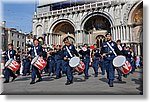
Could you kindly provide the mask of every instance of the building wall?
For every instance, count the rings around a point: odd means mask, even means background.
[[[8,30],[8,43],[13,43],[14,47],[14,49],[18,49],[16,48],[20,47],[20,51],[23,51],[21,52],[25,51],[25,48],[26,38],[25,34],[19,32],[15,30]],[[19,45],[17,45],[17,42],[19,42]],[[21,44],[24,43],[23,45]]]
[[[62,9],[53,11],[49,11],[42,13],[40,12],[36,14],[38,15],[34,15],[33,22],[33,34],[36,35],[37,35],[37,37],[43,36],[43,34],[46,34],[46,44],[50,45],[54,43],[55,40],[56,44],[60,44],[60,41],[57,39],[61,39],[62,35],[63,34],[54,34],[54,32],[53,32],[56,25],[62,22],[67,22],[72,25],[73,28],[74,26],[74,32],[75,36],[74,37],[76,45],[79,45],[85,43],[85,39],[88,39],[90,35],[86,35],[84,29],[84,25],[88,20],[90,18],[96,15],[102,16],[108,19],[111,25],[110,33],[112,34],[113,40],[117,41],[116,40],[120,39],[122,42],[128,44],[126,45],[137,44],[138,47],[139,41],[138,39],[134,39],[135,37],[135,32],[138,31],[134,28],[133,24],[130,19],[131,18],[130,15],[132,15],[132,9],[133,11],[136,7],[136,5],[138,5],[143,1],[137,0],[109,0],[107,1],[101,1],[97,3],[91,3],[83,5],[72,7],[70,7],[66,9]],[[90,40],[86,40],[90,45]]]

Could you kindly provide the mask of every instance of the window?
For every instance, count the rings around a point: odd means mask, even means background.
[[[15,33],[12,33],[12,38],[14,34]]]
[[[13,39],[11,43],[14,44],[14,43]]]
[[[18,37],[19,39],[19,35],[18,33]]]
[[[22,36],[22,39],[24,39],[24,36]]]
[[[19,47],[19,41],[17,41],[17,47]]]
[[[22,47],[24,47],[24,42],[22,42]]]

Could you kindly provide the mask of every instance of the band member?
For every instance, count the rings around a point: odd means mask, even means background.
[[[88,79],[89,78],[88,69],[89,71],[90,58],[90,49],[89,49],[87,44],[84,44],[84,47],[82,48],[83,49],[78,52],[82,55],[82,60],[85,65],[84,73],[85,75],[85,79]]]
[[[116,44],[117,42],[117,46],[122,55],[123,55],[123,49],[121,45],[121,40],[117,40]],[[122,75],[118,69],[116,69],[118,73],[118,78],[117,76],[118,81],[122,81]]]
[[[43,48],[43,52],[42,55],[44,60],[46,61],[47,59],[47,48],[44,44],[42,47]],[[44,70],[45,73],[48,73],[48,63],[45,68],[41,71],[41,74]]]
[[[39,56],[42,57],[43,50],[41,45],[39,43],[38,39],[34,39],[33,41],[34,45],[32,46],[30,51],[29,52],[30,56],[31,54],[32,59],[35,57]],[[36,69],[36,67],[32,65],[32,80],[30,84],[35,84],[36,75],[37,75],[38,79],[36,82],[38,82],[42,81],[42,78],[40,73],[38,69],[37,67]]]
[[[62,76],[61,73],[62,59],[63,59],[62,54],[61,46],[58,45],[57,47],[57,51],[55,52],[55,56],[56,70],[56,79],[62,78],[60,77]]]
[[[19,51],[19,48],[17,48],[17,53],[16,53],[16,60],[18,63],[21,63],[21,51]],[[17,75],[20,75],[20,68],[16,72]],[[22,67],[20,66],[20,67]]]
[[[63,57],[65,62],[66,62],[64,66],[65,68],[66,66],[67,83],[66,81],[65,85],[69,85],[73,83],[73,68],[69,66],[69,61],[74,55],[75,54],[77,56],[79,56],[77,50],[76,50],[74,45],[70,43],[72,42],[69,41],[69,38],[68,37],[63,40],[63,41],[65,45],[64,44],[62,51],[63,49]]]
[[[105,57],[104,60],[105,65],[107,74],[107,78],[109,81],[108,80],[109,87],[113,87],[113,81],[115,77],[115,69],[113,65],[113,60],[117,54],[115,54],[119,52],[119,51],[117,47],[117,44],[113,41],[112,40],[111,35],[107,33],[106,35],[106,39],[107,41],[102,44],[101,54]]]
[[[26,76],[28,72],[28,75],[30,75],[30,69],[31,63],[30,56],[27,54],[23,54],[23,60],[22,58],[23,68],[23,76]]]
[[[98,73],[99,63],[101,59],[100,50],[101,49],[98,49],[96,44],[94,44],[94,49],[92,51],[93,58],[92,56],[93,61],[92,65],[94,69],[95,75],[95,77],[98,77]]]
[[[128,46],[126,50],[125,55],[127,59],[130,63],[132,67],[132,69],[131,73],[133,73],[135,70],[135,66],[134,57],[133,50]]]
[[[50,77],[52,72],[54,76],[55,70],[55,61],[54,57],[55,53],[54,53],[53,49],[49,48],[48,51],[47,56],[48,58],[47,59],[49,72],[49,75]]]
[[[13,48],[13,44],[8,44],[8,50],[4,53],[5,57],[5,62],[6,62],[11,59],[14,59],[15,61],[16,57],[16,52]],[[5,68],[5,72],[4,75],[5,79],[4,83],[9,83],[9,80],[10,76],[13,77],[12,81],[14,81],[17,77],[13,71],[8,68]]]

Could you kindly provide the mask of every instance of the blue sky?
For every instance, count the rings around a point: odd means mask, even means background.
[[[3,3],[3,20],[7,21],[6,22],[6,27],[11,28],[17,28],[17,30],[21,30],[20,29],[24,32],[31,32],[32,30],[32,19],[35,9],[35,4],[34,2],[26,3],[12,3],[6,2],[8,3]]]

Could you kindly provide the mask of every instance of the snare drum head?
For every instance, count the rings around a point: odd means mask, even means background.
[[[118,56],[113,59],[113,65],[116,67],[120,67],[124,65],[126,60],[125,56],[119,55],[121,56]]]
[[[74,57],[70,59],[72,60],[69,61],[69,65],[72,67],[74,67],[78,66],[80,62],[80,58],[78,57]]]
[[[38,57],[36,57],[32,60],[31,64],[33,65],[38,59]]]
[[[6,67],[12,62],[12,59],[8,60],[5,64],[5,68]]]

